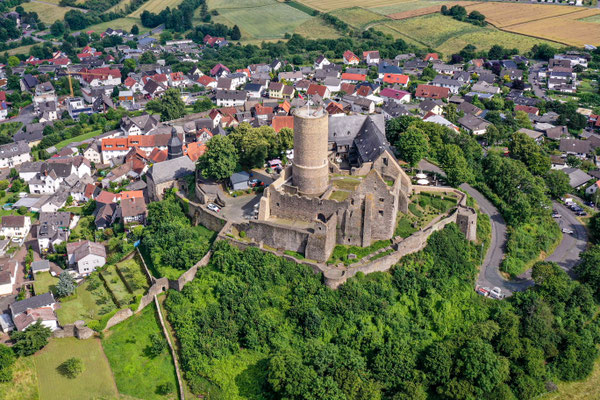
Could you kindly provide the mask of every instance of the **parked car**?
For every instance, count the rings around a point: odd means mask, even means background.
[[[562,231],[564,233],[569,234],[573,234],[573,230],[567,228],[563,228]]]
[[[249,181],[249,185],[252,187],[255,187],[264,186],[264,182],[263,182],[258,179],[253,179]]]
[[[576,214],[578,216],[587,216],[587,213],[584,211],[577,211]]]
[[[477,286],[476,288],[476,292],[481,295],[485,297],[488,297],[490,292],[490,289],[486,287]]]
[[[207,206],[208,209],[215,212],[220,212],[221,208],[216,205],[212,203],[209,203]]]
[[[555,218],[560,218],[562,217],[561,214],[560,214],[557,212],[553,212],[552,217]]]
[[[594,208],[592,207],[595,207],[595,203],[591,201],[587,201],[583,203],[585,204],[584,205]]]
[[[499,287],[494,287],[490,292],[489,297],[500,300],[501,298],[502,300],[505,296]]]

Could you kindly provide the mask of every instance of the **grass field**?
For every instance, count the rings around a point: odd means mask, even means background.
[[[64,140],[58,143],[54,146],[58,151],[71,143],[78,142],[93,138],[94,137],[101,134],[103,132],[100,130],[95,130],[97,131],[92,131],[72,138]]]
[[[64,14],[71,9],[75,9],[70,7],[60,7],[57,5],[38,2],[28,2],[21,5],[25,11],[30,12],[37,12],[38,15],[41,21],[48,25],[52,24],[57,20],[61,20],[64,18]]]
[[[209,9],[216,9],[220,14],[214,18],[215,22],[223,23],[229,26],[238,25],[242,33],[242,39],[246,40],[259,39],[271,39],[282,38],[287,33],[293,33],[297,27],[313,18],[311,15],[283,3],[273,0],[252,0],[248,1],[240,0],[225,1],[221,0],[213,0],[208,3]]]
[[[62,339],[52,339],[48,345],[34,356],[40,392],[40,400],[88,399],[107,398],[117,398],[118,394],[108,361],[104,354],[99,339],[80,340],[75,338],[64,338]],[[57,367],[72,356],[82,360],[85,369],[80,375],[72,379],[65,377],[58,372]]]
[[[36,274],[35,275],[34,288],[36,295],[39,295],[54,290],[54,286],[58,283],[58,278],[53,276],[48,272],[41,272]]]
[[[149,12],[158,13],[167,7],[174,8],[182,2],[182,0],[148,0],[139,8],[128,16],[133,17],[140,17],[140,16],[144,10],[148,10]]]
[[[540,400],[562,400],[566,399],[571,400],[591,400],[600,399],[600,360],[596,360],[592,374],[585,380],[580,382],[558,383],[558,391],[554,393],[541,396]]]
[[[107,28],[120,29],[130,31],[133,25],[137,25],[139,29],[140,33],[147,33],[151,29],[143,27],[139,18],[128,17],[124,17],[112,21],[104,22],[99,24],[93,25],[84,29],[84,31],[93,31],[97,33],[103,33]]]
[[[294,32],[301,35],[306,38],[311,39],[316,39],[329,38],[334,39],[340,37],[340,33],[328,24],[324,24],[322,18],[318,17],[314,17],[297,26]]]
[[[360,7],[367,9],[377,7],[390,7],[404,2],[401,0],[299,0],[300,3],[303,3],[312,8],[322,11],[329,11],[343,8]]]
[[[364,29],[368,25],[374,22],[388,20],[388,18],[372,11],[367,10],[359,7],[352,7],[354,8],[341,9],[330,12],[330,14],[335,16],[345,22],[349,25],[355,28]]]
[[[149,286],[145,275],[142,269],[142,266],[135,256],[134,258],[121,262],[117,264],[122,274],[133,291],[133,295],[144,294]]]
[[[425,15],[436,13],[441,10],[441,4],[433,4],[420,3],[412,7],[386,16],[393,19],[405,19]],[[473,4],[473,2],[467,1],[460,1],[456,2],[447,2],[444,4],[448,7],[451,7],[455,5],[459,5],[464,6],[468,5]]]
[[[38,386],[34,358],[32,357],[22,357],[17,359],[12,368],[13,374],[13,379],[9,382],[0,382],[0,399],[5,400],[39,400]]]
[[[580,21],[586,22],[599,23],[600,25],[600,14],[593,14],[595,15],[587,16],[577,19]]]
[[[107,357],[113,370],[117,386],[120,392],[137,398],[149,400],[156,399],[174,398],[177,396],[176,389],[172,395],[167,397],[156,394],[156,386],[170,381],[174,388],[177,388],[174,364],[167,347],[158,357],[150,358],[145,355],[145,350],[150,344],[149,335],[156,333],[163,334],[157,320],[155,305],[147,306],[140,314],[132,317],[110,329],[102,343]]]
[[[122,307],[130,304],[132,297],[127,288],[122,280],[119,276],[116,270],[114,265],[109,265],[105,270],[101,272],[101,273],[105,280],[108,287]]]
[[[82,285],[78,286],[74,296],[65,301],[61,301],[61,306],[56,312],[61,325],[73,323],[78,320],[83,320],[87,322],[98,319],[103,315],[117,308],[116,307],[103,285],[99,285],[95,290],[88,290],[89,283],[85,281]],[[103,305],[98,303],[104,302]],[[104,297],[104,301],[100,300]]]
[[[381,25],[377,25],[376,29],[391,34],[395,37],[404,39],[410,42],[432,47],[444,54],[448,55],[458,51],[468,44],[473,44],[480,50],[487,50],[495,44],[501,44],[524,51],[530,50],[533,45],[544,42],[543,40],[501,31],[492,27],[481,27],[458,21],[440,14],[432,14],[424,16],[394,21]],[[437,29],[430,29],[434,25]]]

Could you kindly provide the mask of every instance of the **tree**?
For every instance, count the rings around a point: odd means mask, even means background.
[[[472,179],[472,173],[465,158],[462,149],[457,145],[453,144],[449,144],[443,146],[439,159],[442,169],[446,172],[449,183],[454,186],[457,186]]]
[[[522,161],[534,175],[543,175],[550,170],[550,158],[545,154],[540,146],[531,138],[524,133],[520,132],[516,132],[512,136],[508,146],[511,157]]]
[[[12,349],[17,356],[28,356],[33,354],[44,347],[48,342],[48,338],[51,336],[52,332],[49,328],[42,325],[40,321],[39,321],[34,324],[29,326],[25,331],[12,331],[10,337],[15,343]]]
[[[198,159],[198,166],[201,172],[204,177],[216,180],[223,180],[229,178],[235,171],[238,160],[238,153],[236,148],[228,137],[216,135],[207,144],[207,149],[203,156]]]
[[[153,52],[149,51],[146,51],[140,56],[139,61],[140,64],[151,64],[156,62],[156,57]]]
[[[569,154],[568,156],[567,154],[566,162],[569,167],[576,168],[580,167],[582,163],[581,159],[575,155]]]
[[[158,356],[166,349],[167,345],[165,340],[161,333],[154,333],[149,335],[150,345],[146,347],[145,351],[146,355],[150,358],[154,358]]]
[[[600,246],[595,245],[591,247],[581,255],[581,262],[577,265],[575,270],[578,275],[581,282],[587,283],[599,300],[600,298]],[[593,222],[594,228],[597,228],[599,217],[594,216],[591,222]],[[597,236],[592,237],[597,241]],[[597,235],[597,231],[593,232],[591,232]]]
[[[10,56],[8,59],[8,65],[12,68],[13,68],[19,65],[21,61],[20,60],[18,57],[14,56]]]
[[[19,177],[19,173],[15,168],[11,168],[9,173],[9,177],[13,179],[17,178]]]
[[[15,361],[15,356],[14,352],[10,348],[3,344],[0,344],[0,382],[8,382],[12,380],[12,366]]]
[[[425,157],[428,151],[428,141],[423,131],[415,127],[409,127],[408,130],[401,135],[396,143],[396,148],[401,159],[407,162],[413,169],[423,157]]]
[[[139,28],[136,23],[132,27],[130,32],[134,35],[138,35],[139,33]]]
[[[78,358],[72,357],[63,362],[58,368],[59,372],[63,375],[70,379],[73,379],[83,372],[84,366],[82,360]]]
[[[74,278],[69,273],[65,271],[59,275],[59,280],[56,286],[56,294],[60,297],[66,297],[71,295],[75,290],[76,286]]]
[[[558,170],[550,170],[546,175],[546,184],[548,188],[549,193],[555,198],[560,198],[571,190],[570,181],[568,175],[562,171]]]
[[[50,30],[52,35],[56,37],[62,37],[65,32],[65,26],[63,22],[58,20],[51,25]]]
[[[196,113],[207,111],[213,108],[214,104],[211,100],[205,97],[201,100],[195,102],[193,107],[193,111]]]
[[[156,393],[160,395],[165,396],[170,394],[174,392],[175,388],[172,382],[164,382],[156,387]]]
[[[523,111],[520,110],[515,112],[515,119],[520,128],[532,129],[532,124],[530,119],[527,113]]]
[[[235,24],[231,31],[231,39],[234,40],[240,40],[241,38],[241,32],[238,26],[236,25]]]
[[[185,105],[181,98],[179,90],[175,88],[169,88],[164,93],[162,97],[158,100],[152,100],[147,103],[146,108],[149,110],[160,113],[162,122],[180,118],[186,114]]]

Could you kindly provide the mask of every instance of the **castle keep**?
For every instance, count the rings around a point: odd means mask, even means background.
[[[329,258],[336,244],[370,246],[374,241],[393,238],[398,211],[407,212],[412,186],[410,179],[401,168],[389,148],[382,132],[377,138],[361,141],[360,131],[356,136],[354,145],[348,145],[349,152],[357,155],[350,164],[347,160],[345,168],[337,162],[339,154],[331,149],[329,138],[329,117],[322,108],[314,109],[303,108],[296,111],[294,118],[294,159],[291,167],[286,168],[278,179],[266,189],[260,202],[259,221],[248,223],[247,232],[249,237],[273,247],[304,253],[307,258],[323,262]],[[262,223],[271,228],[257,227]],[[367,147],[360,148],[359,141]],[[367,125],[373,122],[363,122]]]

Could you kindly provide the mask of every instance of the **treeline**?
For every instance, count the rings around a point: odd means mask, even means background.
[[[424,251],[405,257],[389,273],[359,274],[334,291],[324,286],[320,277],[306,267],[251,248],[241,252],[226,242],[216,242],[211,261],[182,292],[170,291],[165,305],[180,344],[182,368],[193,392],[213,398],[228,398],[242,393],[271,398],[304,399],[377,399],[424,400],[430,398],[459,399],[532,399],[555,387],[558,380],[578,380],[587,377],[592,370],[600,337],[599,321],[593,318],[597,305],[593,298],[594,288],[570,279],[556,264],[537,264],[532,275],[537,285],[502,302],[482,299],[472,290],[478,258],[475,246],[468,242],[453,223],[431,236]],[[230,363],[239,365],[243,375],[231,376]]]
[[[168,7],[157,14],[145,10],[141,15],[141,22],[144,27],[153,28],[161,24],[165,24],[165,29],[171,29],[177,32],[183,32],[193,28],[193,16],[196,9],[205,4],[205,0],[185,0],[175,8],[172,9]]]
[[[2,13],[9,12],[12,8],[20,5],[26,2],[29,2],[29,0],[5,0],[1,2],[0,3],[0,12]]]
[[[82,3],[78,3],[77,0],[60,0],[59,5],[64,7],[68,6],[72,7],[76,7],[91,10],[97,12],[103,12],[118,4],[119,4],[120,0],[87,0]]]
[[[334,27],[337,30],[342,32],[346,32],[347,31],[349,27],[347,23],[346,23],[340,19],[328,13],[323,13],[325,14],[321,14],[322,19],[327,23]]]
[[[218,37],[230,38],[238,41],[239,37],[236,38],[236,32],[234,32],[236,25],[232,28],[220,23],[211,23],[209,24],[205,24],[197,25],[194,29],[194,31],[188,34],[187,38],[196,41],[194,42],[202,43],[204,38],[207,34],[211,36]],[[237,28],[237,32],[239,32],[239,28]]]
[[[459,21],[466,22],[476,25],[481,26],[487,25],[487,22],[485,20],[485,16],[478,11],[475,10],[468,14],[465,8],[459,5],[455,5],[449,8],[444,4],[441,8],[441,12],[443,15],[450,16]]]
[[[511,159],[491,151],[484,157],[481,146],[471,135],[459,133],[440,125],[424,122],[414,117],[401,117],[387,121],[386,132],[388,139],[396,148],[399,157],[408,162],[426,157],[435,162],[446,172],[449,183],[456,186],[463,182],[471,183],[487,196],[499,209],[508,224],[507,254],[501,268],[509,274],[517,275],[524,271],[526,265],[538,257],[541,251],[548,251],[560,236],[560,229],[551,217],[550,194],[564,193],[566,187],[554,185],[555,177],[550,172],[550,156],[532,139],[521,133],[513,133],[523,126],[513,115],[512,106],[499,99],[496,104],[487,104],[492,110],[487,114],[497,115],[497,119],[486,116],[494,125],[490,126],[486,135],[487,142],[493,145],[501,138],[508,141]],[[500,112],[504,112],[505,120],[500,119]]]

